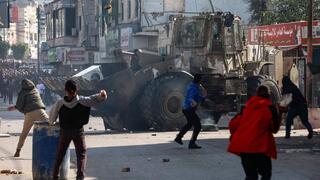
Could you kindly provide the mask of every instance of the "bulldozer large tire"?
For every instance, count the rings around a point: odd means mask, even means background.
[[[184,98],[186,87],[190,83],[191,79],[173,74],[167,74],[156,79],[150,82],[146,88],[140,102],[140,108],[145,119],[148,121],[149,125],[157,130],[175,130],[182,127],[186,122],[186,120],[182,112],[182,103]]]
[[[279,102],[281,96],[280,91],[278,87],[276,82],[271,77],[262,75],[256,75],[258,76],[253,76],[249,77],[246,79],[247,85],[247,92],[248,98],[256,94],[256,90],[260,85],[264,85],[268,87],[270,91],[271,95],[271,99],[274,104],[278,102]]]
[[[124,127],[123,122],[116,117],[113,117],[109,116],[111,117],[102,116],[102,117],[106,131],[108,129],[114,130],[121,131],[125,130],[124,129]]]
[[[148,130],[149,126],[144,120],[139,109],[139,106],[137,106],[138,102],[137,104],[136,100],[131,103],[130,108],[128,108],[124,111],[116,114],[113,116],[106,116],[102,117],[104,122],[105,129],[110,129],[119,131],[134,130],[140,130],[138,131],[144,130]]]

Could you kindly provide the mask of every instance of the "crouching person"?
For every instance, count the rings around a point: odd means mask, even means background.
[[[277,154],[275,140],[273,134],[278,132],[280,124],[280,120],[278,112],[275,106],[272,105],[270,98],[269,89],[265,86],[260,86],[257,90],[257,95],[250,98],[246,104],[242,112],[230,121],[229,128],[231,134],[229,148],[228,146],[228,151],[241,157],[242,165],[246,175],[246,180],[258,180],[258,174],[262,176],[261,180],[271,180],[272,168],[271,158],[276,159]]]
[[[104,101],[107,97],[106,91],[101,89],[100,93],[87,97],[79,96],[77,93],[78,90],[76,82],[72,80],[68,80],[65,85],[66,96],[62,99],[56,102],[52,108],[49,115],[49,120],[51,124],[54,124],[58,116],[59,117],[60,135],[56,158],[54,166],[53,175],[53,179],[58,179],[59,169],[67,149],[71,141],[73,141],[75,148],[77,159],[77,180],[84,179],[84,171],[86,163],[86,149],[84,132],[83,125],[87,124],[89,119],[90,111],[90,107]]]

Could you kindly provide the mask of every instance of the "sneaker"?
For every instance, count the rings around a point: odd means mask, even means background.
[[[313,132],[309,132],[308,136],[307,137],[308,139],[312,139],[313,135]]]
[[[174,140],[175,142],[181,145],[183,145],[182,139],[178,137],[177,136]]]
[[[290,134],[286,134],[285,137],[285,139],[290,139]]]
[[[17,149],[14,155],[14,157],[20,157],[20,150]]]
[[[190,143],[189,145],[189,149],[201,149],[202,147],[197,145],[196,143]]]

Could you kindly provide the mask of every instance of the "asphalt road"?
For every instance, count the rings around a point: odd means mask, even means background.
[[[241,165],[239,157],[226,152],[229,134],[228,130],[221,130],[217,132],[200,132],[198,144],[204,148],[197,150],[188,150],[187,145],[192,132],[189,132],[184,139],[184,145],[182,146],[172,142],[177,132],[150,132],[114,133],[108,132],[101,134],[103,131],[103,124],[101,119],[97,118],[90,118],[90,124],[85,127],[86,132],[90,133],[86,137],[88,152],[88,161],[86,171],[87,179],[105,179],[160,180],[195,180],[193,179],[206,180],[218,179],[225,180],[235,180],[244,179],[244,174]],[[306,130],[294,130],[291,139],[287,140],[283,138],[284,132],[282,131],[277,134],[278,159],[273,161],[273,174],[272,179],[279,180],[317,180],[320,176],[320,136],[315,136],[311,141],[306,138]],[[0,115],[2,122],[0,133],[6,132],[11,134],[12,137],[0,138],[0,170],[13,168],[22,171],[23,175],[0,175],[0,179],[32,179],[32,136],[29,136],[21,153],[21,158],[12,158],[18,139],[18,135],[21,130],[23,121],[21,114],[17,113],[12,114],[2,111]],[[76,159],[73,145],[71,145],[71,168],[70,179],[74,179],[76,163]],[[130,172],[122,172],[122,168],[130,168]],[[163,159],[170,160],[164,163]]]

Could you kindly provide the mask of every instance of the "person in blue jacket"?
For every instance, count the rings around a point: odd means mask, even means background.
[[[193,81],[189,86],[188,84],[186,96],[183,103],[183,113],[185,116],[187,120],[187,124],[182,128],[178,134],[175,139],[175,143],[176,142],[181,145],[183,144],[182,139],[183,137],[186,133],[188,131],[193,127],[194,127],[192,137],[189,143],[189,149],[198,149],[202,147],[196,144],[196,141],[201,129],[201,124],[200,119],[196,113],[197,106],[202,102],[204,101],[206,96],[207,96],[207,92],[203,87],[201,84],[201,75],[197,73],[194,77]]]

